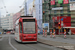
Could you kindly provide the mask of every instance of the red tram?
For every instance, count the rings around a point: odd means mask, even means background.
[[[22,16],[18,19],[17,20],[15,24],[15,40],[19,42],[37,42],[37,22],[36,18],[33,18],[33,16]]]

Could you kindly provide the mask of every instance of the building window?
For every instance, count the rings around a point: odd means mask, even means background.
[[[46,2],[46,0],[43,1]]]
[[[69,13],[68,16],[71,16]]]
[[[69,9],[68,12],[69,13],[70,13]]]
[[[63,10],[61,10],[60,13],[63,13]]]
[[[75,2],[75,0],[69,0],[69,2]]]
[[[63,16],[62,13],[61,16]]]
[[[58,15],[53,15],[56,16]]]
[[[63,7],[63,3],[62,4],[61,2],[60,7]]]
[[[60,13],[64,13],[63,12],[63,10],[61,10]],[[62,14],[60,15],[63,16]]]
[[[71,1],[75,1],[75,0],[69,0]]]
[[[55,10],[54,13],[55,14],[58,12]]]
[[[69,0],[71,1],[73,0]]]
[[[68,16],[71,16],[71,14],[68,14]],[[68,12],[69,13],[70,13],[69,9]]]

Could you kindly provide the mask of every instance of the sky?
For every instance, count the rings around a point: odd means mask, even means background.
[[[0,8],[1,16],[6,16],[6,14],[12,13],[16,13],[20,11],[24,6],[23,4],[25,0],[0,0]],[[3,7],[6,6],[6,8]],[[22,6],[21,8],[19,7]],[[28,1],[29,0],[27,0],[27,1]],[[9,13],[6,13],[7,12]]]

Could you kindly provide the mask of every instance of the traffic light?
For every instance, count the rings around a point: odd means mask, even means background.
[[[61,29],[60,24],[58,25],[58,29]]]
[[[45,14],[45,11],[43,11],[43,14]]]
[[[60,24],[59,25],[60,27]]]
[[[58,29],[62,29],[60,27],[60,21],[58,24]]]
[[[58,22],[59,27],[60,26],[60,22]]]

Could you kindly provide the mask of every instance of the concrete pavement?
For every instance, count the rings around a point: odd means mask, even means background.
[[[67,35],[67,38],[74,39],[75,39],[75,35]],[[55,35],[58,37],[62,37],[62,39],[64,35]]]
[[[71,50],[75,50],[75,39],[73,39],[69,38],[65,39],[62,37],[56,36],[56,38],[50,38],[49,34],[47,37],[43,37],[43,35],[38,35],[38,41],[45,44],[50,45],[57,47],[66,49]]]

